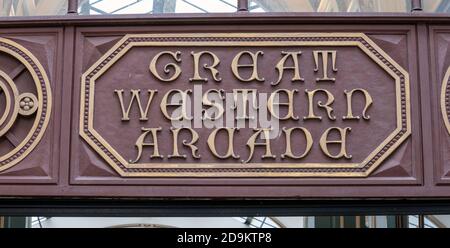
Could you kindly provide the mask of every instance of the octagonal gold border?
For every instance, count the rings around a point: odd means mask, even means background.
[[[367,36],[361,33],[221,33],[200,33],[196,34],[130,34],[126,35],[82,75],[81,88],[80,115],[80,136],[111,166],[123,177],[367,177],[375,169],[411,134],[410,105],[410,89],[409,74]],[[144,46],[165,47],[187,46],[194,47],[227,46],[253,46],[257,47],[266,46],[354,46],[359,48],[395,80],[397,127],[383,142],[360,163],[250,163],[246,164],[238,163],[157,163],[131,164],[122,157],[93,127],[94,97],[95,81],[133,47],[146,47]]]
[[[51,115],[52,103],[52,97],[50,84],[46,73],[43,67],[37,58],[27,49],[14,41],[4,38],[0,38],[0,51],[8,54],[22,63],[32,76],[37,92],[38,106],[36,114],[36,119],[27,135],[19,145],[6,154],[0,157],[0,172],[10,168],[18,163],[31,153],[38,144],[45,133]]]

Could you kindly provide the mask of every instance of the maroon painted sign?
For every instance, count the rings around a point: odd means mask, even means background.
[[[448,197],[448,164],[446,144],[450,141],[449,108],[449,76],[450,56],[447,52],[449,29],[445,27],[420,27],[415,25],[323,26],[284,25],[268,28],[250,25],[240,27],[220,26],[175,26],[81,27],[16,28],[0,30],[0,196],[117,197],[348,197],[352,198],[367,197]]]
[[[81,89],[80,136],[122,176],[141,177],[325,177],[365,177],[387,158],[410,134],[409,74],[368,37],[357,33],[310,34],[306,33],[279,34],[273,33],[255,34],[216,34],[177,35],[171,34],[149,35],[141,34],[125,36],[83,75]]]

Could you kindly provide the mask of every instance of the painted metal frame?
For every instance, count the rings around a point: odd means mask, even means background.
[[[412,192],[405,195],[401,192],[410,189],[412,185],[401,185],[394,187],[388,183],[378,189],[372,190],[364,186],[351,198],[332,198],[329,194],[338,193],[340,185],[326,189],[316,185],[317,192],[316,198],[312,198],[307,191],[296,192],[291,185],[273,187],[269,186],[258,187],[250,185],[241,186],[241,200],[230,199],[229,185],[206,185],[210,188],[201,194],[193,188],[190,192],[195,199],[179,199],[188,184],[173,186],[171,190],[181,190],[178,195],[164,188],[163,182],[151,186],[155,198],[145,198],[145,192],[135,185],[126,185],[127,190],[133,194],[129,199],[112,200],[113,195],[104,195],[110,199],[100,199],[93,194],[71,188],[79,186],[81,188],[96,187],[101,194],[103,186],[92,186],[92,182],[78,182],[70,178],[67,158],[61,157],[57,159],[61,166],[58,180],[51,181],[39,187],[53,195],[60,195],[69,191],[74,195],[63,199],[47,196],[37,191],[31,181],[22,185],[0,186],[21,194],[21,199],[4,194],[0,202],[0,215],[41,215],[64,216],[197,216],[276,215],[283,216],[288,215],[391,214],[450,214],[450,193],[442,188],[449,183],[438,176],[435,171],[439,159],[434,148],[438,145],[439,132],[433,129],[433,122],[441,120],[436,117],[441,116],[440,109],[435,102],[423,101],[420,105],[414,103],[421,115],[419,123],[422,127],[421,136],[434,138],[426,139],[419,146],[423,155],[419,158],[428,164],[420,173],[419,180],[412,186],[417,186],[417,194],[428,197],[416,198]],[[68,61],[75,61],[75,41],[79,27],[92,28],[121,26],[125,29],[131,26],[151,25],[165,27],[176,25],[190,26],[195,25],[269,25],[304,25],[313,28],[321,24],[339,24],[350,30],[352,26],[366,24],[389,25],[411,30],[417,40],[417,72],[420,88],[416,89],[420,96],[428,97],[433,96],[435,90],[431,84],[434,73],[435,65],[429,63],[433,47],[429,35],[436,30],[444,28],[450,24],[449,14],[428,14],[421,11],[420,1],[413,0],[413,12],[400,14],[374,13],[270,13],[261,14],[248,13],[244,1],[240,1],[239,13],[223,14],[199,14],[135,15],[113,16],[77,16],[77,0],[69,0],[69,15],[61,16],[31,17],[10,17],[0,18],[0,27],[7,29],[33,30],[33,32],[60,32],[64,38],[62,45],[63,57]],[[62,99],[71,99],[74,68],[65,64],[62,69],[62,83],[65,87],[58,92]],[[54,104],[61,109],[61,126],[71,127],[71,106]],[[70,130],[61,130],[61,153],[69,153],[71,145],[66,138],[71,136]],[[439,193],[442,197],[437,198],[430,193],[438,181],[440,186]],[[383,200],[368,200],[382,193],[387,195]],[[221,200],[211,201],[212,196],[222,194]],[[270,199],[262,195],[269,189],[272,190]],[[123,190],[123,184],[110,187],[116,190]],[[67,186],[56,190],[55,183]],[[298,198],[308,198],[308,200],[298,200]],[[165,200],[161,197],[174,199]]]

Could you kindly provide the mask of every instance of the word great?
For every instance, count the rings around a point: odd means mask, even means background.
[[[168,51],[164,51],[157,54],[151,61],[149,68],[152,75],[162,82],[172,82],[179,78],[183,71],[180,65],[181,61],[181,51],[174,52]],[[258,60],[264,55],[264,51],[258,51],[254,53],[247,51],[242,51],[233,58],[231,65],[231,69],[233,74],[236,79],[242,82],[250,82],[254,81],[265,82],[264,77],[260,76]],[[221,61],[217,55],[209,51],[202,51],[200,52],[191,52],[194,66],[192,76],[188,81],[209,81],[207,77],[201,76],[200,69],[202,67],[210,72],[212,79],[217,82],[223,81],[217,68]],[[292,82],[305,80],[301,76],[299,58],[303,52],[287,52],[281,51],[282,57],[275,66],[278,73],[278,80],[271,83],[274,86],[280,83],[286,70],[293,70]],[[335,81],[336,79],[328,76],[328,59],[331,58],[333,71],[337,73],[336,61],[337,55],[337,51],[326,50],[322,51],[313,51],[315,66],[314,71],[318,72],[320,65],[320,57],[322,60],[322,77],[315,78],[317,82],[330,81]],[[163,65],[165,77],[157,70],[160,59],[165,56],[170,57],[173,61]],[[204,64],[200,67],[200,59],[205,56],[210,56],[213,60],[212,64]],[[246,68],[252,70],[251,75],[246,77],[241,74],[241,70]],[[248,57],[252,62],[248,64],[239,63],[243,57]],[[173,71],[172,76],[169,75],[172,68]],[[292,62],[292,66],[287,64]]]

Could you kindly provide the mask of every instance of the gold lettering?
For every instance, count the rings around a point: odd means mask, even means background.
[[[134,163],[138,162],[141,158],[143,150],[143,147],[148,146],[154,147],[153,148],[153,154],[149,157],[152,158],[163,158],[163,156],[159,154],[157,132],[161,131],[163,129],[160,127],[156,128],[141,128],[141,129],[144,133],[141,134],[137,140],[135,144],[136,148],[138,149],[138,153],[137,157],[134,161],[130,161],[130,163]],[[150,132],[152,135],[152,143],[147,143],[146,144],[145,139]]]
[[[338,51],[327,50],[323,50],[325,51],[313,51],[314,58],[315,62],[315,66],[314,71],[317,72],[319,71],[319,55],[321,55],[322,61],[322,68],[323,74],[322,78],[316,78],[317,83],[318,82],[323,81],[334,81],[337,79],[328,77],[328,58],[330,54],[331,56],[332,66],[332,70],[335,72],[339,71],[338,70],[336,66],[337,52]]]
[[[152,60],[149,68],[152,74],[157,78],[162,81],[166,82],[170,82],[176,80],[180,75],[182,71],[179,65],[178,65],[174,63],[170,63],[164,66],[164,72],[165,74],[169,74],[172,68],[175,70],[173,75],[172,76],[172,77],[166,79],[160,76],[157,70],[157,66],[156,65],[158,61],[159,58],[164,55],[170,55],[177,63],[181,62],[181,53],[180,51],[174,52],[167,51],[163,51],[163,52],[158,53]]]
[[[261,51],[254,53],[247,51],[243,51],[236,55],[232,61],[231,68],[232,66],[232,71],[236,78],[237,78],[241,81],[246,82],[255,81],[253,80],[260,81],[264,81],[264,78],[260,78],[258,75],[258,56],[261,55],[265,54]],[[239,72],[240,67],[241,68],[252,68],[252,75],[247,79],[242,78]],[[250,64],[239,64],[240,59],[244,54],[248,55],[252,58],[252,63]]]
[[[280,120],[286,120],[290,119],[297,120],[300,118],[298,116],[294,116],[294,94],[299,91],[298,90],[294,90],[281,89],[277,90],[271,94],[268,100],[268,109],[272,116]],[[287,106],[288,108],[288,112],[284,117],[280,117],[276,112],[274,108],[274,105],[281,106]],[[288,102],[286,103],[280,103],[278,98],[278,102],[274,102],[274,99],[277,95],[279,99],[279,96],[280,92],[287,94],[288,98]]]
[[[238,120],[250,119],[254,119],[256,117],[252,116],[249,116],[247,112],[247,107],[253,107],[254,110],[258,109],[257,98],[257,90],[255,89],[234,89],[233,91],[234,103],[233,109],[237,109],[239,105],[242,109],[240,112],[238,108],[238,116],[235,118]],[[242,96],[242,105],[238,104],[238,96]],[[251,99],[249,99],[249,93],[251,93]],[[253,104],[248,104],[251,100]],[[240,113],[241,111],[241,115],[239,115],[239,111]]]
[[[216,129],[209,135],[207,143],[210,149],[210,150],[215,157],[222,159],[226,159],[231,157],[237,159],[241,157],[237,155],[234,152],[234,135],[237,129],[238,128],[219,128],[217,129]],[[218,132],[222,131],[222,130],[226,131],[228,136],[228,149],[226,154],[224,155],[220,155],[217,151],[215,144],[216,138]]]
[[[300,127],[294,127],[292,128],[288,128],[290,129],[283,128],[284,133],[285,131],[286,139],[286,152],[280,156],[282,157],[280,158],[286,158],[300,159],[306,156],[310,151],[312,147],[313,143],[313,139],[311,134],[306,128]],[[302,131],[305,136],[306,142],[306,146],[305,151],[302,155],[298,156],[294,155],[292,151],[291,144],[291,136],[293,131],[297,130]]]
[[[372,105],[373,101],[372,97],[371,96],[368,91],[364,90],[365,89],[357,88],[359,89],[354,89],[350,91],[344,90],[345,96],[346,94],[347,104],[347,116],[344,116],[343,119],[346,120],[356,119],[360,120],[360,116],[353,116],[352,101],[352,97],[355,92],[360,92],[364,95],[365,101],[365,106],[363,110],[362,115],[365,120],[369,120],[371,118],[370,117],[367,113],[368,108]]]
[[[316,116],[314,112],[314,102],[313,104],[314,97],[316,93],[321,92],[325,93],[327,96],[327,102],[323,105],[322,101],[318,101],[318,106],[325,109],[327,112],[328,118],[331,120],[336,120],[336,118],[333,114],[333,108],[329,105],[333,104],[334,100],[334,96],[327,90],[323,89],[318,89],[313,91],[305,90],[305,91],[308,96],[309,107],[308,116],[303,118],[305,119],[303,120],[313,119],[317,119],[322,120],[322,116]]]
[[[285,56],[277,63],[276,68],[278,70],[278,74],[279,76],[277,82],[272,82],[272,85],[278,85],[281,81],[283,77],[284,73],[284,71],[288,69],[293,70],[294,70],[294,75],[292,79],[291,80],[292,82],[297,81],[305,81],[303,80],[305,79],[300,76],[298,55],[299,57],[302,53],[300,52],[284,52],[283,50],[282,54]],[[287,66],[285,65],[286,61],[289,57],[291,57],[293,61],[294,66]]]
[[[148,113],[150,105],[154,96],[157,91],[158,90],[148,90],[149,97],[147,103],[145,110],[142,107],[141,101],[140,98],[140,90],[131,90],[131,99],[129,102],[128,107],[129,108],[125,109],[123,95],[124,90],[123,89],[121,90],[117,90],[113,91],[117,94],[121,107],[122,113],[122,121],[129,121],[130,119],[129,117],[130,111],[134,101],[136,100],[140,113],[140,121],[144,121],[148,120]]]
[[[192,92],[192,90],[188,90],[184,91],[178,89],[174,89],[169,91],[164,95],[164,96],[161,102],[160,107],[160,108],[162,112],[166,118],[173,121],[188,120],[192,120],[193,118],[188,116],[187,113],[188,98],[188,94]],[[168,108],[169,106],[176,107],[181,107],[181,113],[180,115],[176,117],[172,117],[168,112]],[[181,95],[181,103],[169,103],[168,100],[169,96],[173,93]]]
[[[248,163],[253,157],[254,151],[256,146],[264,146],[266,149],[265,153],[262,157],[263,159],[266,158],[276,158],[276,156],[272,154],[271,150],[270,133],[271,129],[267,128],[259,128],[253,130],[257,132],[255,133],[250,137],[247,143],[248,148],[250,149],[250,153],[248,159],[243,163]],[[264,142],[260,143],[256,142],[257,138],[261,136],[263,136],[262,140],[264,140]]]
[[[214,121],[221,118],[223,116],[224,112],[223,104],[217,103],[218,102],[213,102],[207,97],[211,94],[209,93],[213,93],[213,92],[217,94],[221,100],[224,100],[226,98],[222,95],[224,92],[224,90],[209,89],[205,94],[204,94],[202,103],[206,106],[211,106],[211,108],[216,108],[218,112],[218,113],[215,114],[214,117],[208,115],[207,111],[205,111],[203,116],[202,118],[203,120],[207,120]]]
[[[351,132],[351,128],[347,127],[343,129],[341,128],[336,127],[332,127],[328,129],[327,129],[321,137],[320,140],[320,146],[323,152],[329,157],[335,159],[339,159],[343,157],[349,159],[353,157],[347,153],[346,144],[347,132]],[[328,145],[329,144],[339,144],[340,146],[340,151],[337,155],[333,155],[329,152]],[[340,135],[340,139],[338,140],[328,140],[330,131],[338,131]]]
[[[191,134],[192,138],[190,142],[187,142],[187,140],[182,141],[183,145],[188,147],[191,149],[192,157],[198,159],[201,157],[197,154],[198,150],[197,146],[193,145],[198,141],[199,137],[199,136],[197,132],[191,128],[171,128],[173,139],[173,153],[172,155],[168,155],[168,158],[187,158],[187,156],[183,154],[184,155],[179,154],[178,144],[178,140],[179,132],[183,130],[188,130]]]
[[[207,69],[211,71],[212,76],[215,81],[219,82],[222,80],[219,76],[219,71],[215,68],[220,64],[220,60],[214,53],[207,51],[202,51],[204,52],[199,52],[197,53],[191,52],[192,57],[193,55],[194,65],[194,76],[188,80],[193,81],[202,81],[207,82],[208,80],[207,78],[203,78],[200,76],[199,69],[200,58],[205,54],[210,55],[213,59],[213,64],[211,65],[204,64],[202,68]]]

